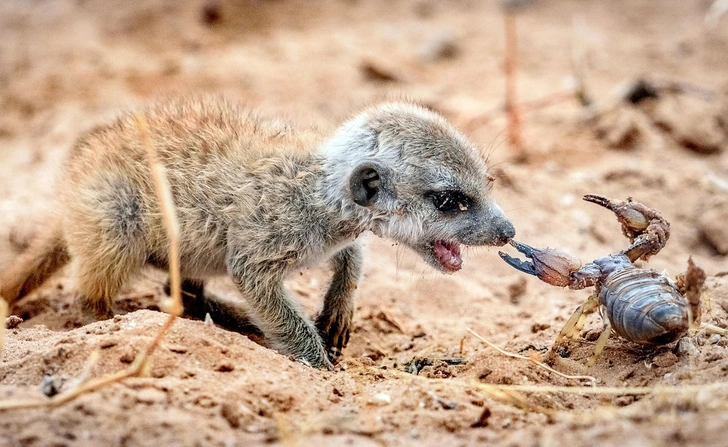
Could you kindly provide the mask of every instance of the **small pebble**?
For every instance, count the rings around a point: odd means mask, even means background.
[[[698,355],[700,352],[695,346],[693,342],[689,338],[685,337],[678,342],[677,350],[679,354],[691,356]]]
[[[221,372],[229,372],[234,371],[235,367],[233,363],[229,361],[222,361],[216,366],[215,370]]]
[[[135,397],[138,403],[151,404],[164,402],[166,399],[166,393],[158,389],[154,388],[145,388],[140,390]]]
[[[60,390],[63,385],[64,381],[63,379],[59,379],[52,375],[45,375],[41,387],[43,394],[49,397],[52,397],[59,393]]]
[[[7,317],[5,322],[5,326],[7,329],[11,329],[16,328],[19,324],[23,322],[23,319],[18,316],[14,315],[10,315],[12,316]]]
[[[99,343],[99,347],[102,349],[106,349],[117,345],[118,344],[118,340],[114,338],[111,338],[103,340]]]
[[[670,352],[664,352],[654,357],[652,361],[654,365],[658,367],[665,368],[672,366],[678,362],[678,357],[674,353]]]
[[[391,403],[391,398],[388,394],[382,393],[378,393],[373,396],[374,401],[378,403],[387,404]]]
[[[134,350],[131,346],[128,345],[123,348],[122,349],[121,354],[119,360],[123,363],[129,363],[133,362],[136,356]]]
[[[231,401],[225,401],[221,406],[221,414],[227,421],[232,428],[237,428],[240,426],[241,414],[238,403],[237,402]]]
[[[182,354],[186,353],[188,351],[187,347],[183,346],[184,345],[171,344],[167,344],[166,346],[170,351],[175,353]]]

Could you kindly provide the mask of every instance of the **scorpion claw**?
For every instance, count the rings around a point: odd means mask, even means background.
[[[528,245],[521,243],[518,242],[514,240],[510,240],[509,243],[511,245],[517,250],[525,256],[531,260],[534,256],[534,248]]]
[[[650,223],[650,220],[657,211],[648,208],[639,202],[634,202],[631,197],[624,201],[614,200],[600,195],[588,194],[583,197],[584,200],[604,207],[615,213],[619,222],[623,225],[623,230],[627,236],[632,239],[646,230]]]
[[[563,252],[549,248],[539,249],[511,240],[510,244],[526,257],[532,259],[534,262],[523,261],[501,252],[498,253],[504,261],[521,272],[527,273],[536,276],[543,281],[549,284],[562,287],[572,284],[571,274],[576,271],[581,267],[581,262],[577,259]]]
[[[499,251],[498,253],[501,258],[509,265],[514,268],[520,271],[534,276],[538,276],[533,263],[527,261],[523,261],[517,258],[515,258],[503,252]]]

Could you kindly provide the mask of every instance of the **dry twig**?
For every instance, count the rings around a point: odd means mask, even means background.
[[[6,301],[0,296],[0,353],[2,353],[3,348],[4,344],[4,340],[6,320],[8,316],[8,306]]]
[[[509,144],[516,152],[516,157],[519,161],[523,161],[526,157],[522,143],[520,128],[521,115],[517,100],[516,83],[517,61],[517,45],[516,22],[515,14],[505,10],[504,15],[505,47],[505,58],[504,62],[505,80],[505,106],[508,119],[508,138]]]

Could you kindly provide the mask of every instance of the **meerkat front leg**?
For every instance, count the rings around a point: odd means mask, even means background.
[[[267,264],[259,265],[237,264],[241,259],[236,257],[228,261],[230,274],[241,292],[251,305],[256,323],[260,326],[273,348],[284,354],[292,355],[298,360],[313,367],[323,369],[331,369],[332,365],[329,360],[318,331],[311,321],[303,315],[301,311],[285,291],[282,282],[281,268],[273,268]],[[272,274],[273,270],[278,273]]]
[[[323,307],[315,323],[321,335],[328,350],[329,358],[334,360],[340,355],[343,348],[347,345],[354,311],[353,298],[362,270],[362,253],[361,248],[358,244],[349,246],[335,254],[332,259],[332,265],[334,270],[332,280],[324,299]]]

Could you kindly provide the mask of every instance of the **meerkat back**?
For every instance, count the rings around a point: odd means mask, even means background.
[[[97,127],[80,137],[69,153],[59,176],[57,202],[54,222],[2,277],[2,296],[11,302],[26,294],[70,260],[83,304],[99,316],[110,315],[111,300],[127,279],[148,261],[163,268],[167,263],[167,237],[164,230],[147,160],[145,141],[149,138],[166,173],[172,191],[181,229],[181,241],[184,273],[193,277],[224,273],[224,240],[227,221],[226,209],[251,207],[255,204],[236,203],[247,196],[240,190],[253,185],[246,183],[247,175],[281,154],[291,157],[304,157],[315,144],[315,133],[297,132],[283,121],[261,118],[251,111],[217,98],[193,99],[188,98],[159,103],[140,112],[148,127],[148,135],[144,135],[133,113],[125,114],[111,124]]]

